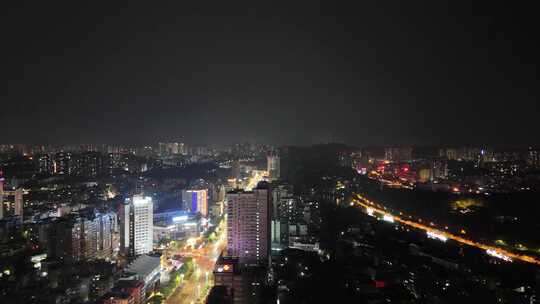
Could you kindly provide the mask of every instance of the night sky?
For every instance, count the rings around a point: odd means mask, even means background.
[[[336,1],[312,1],[283,6],[265,1],[261,4],[220,1],[171,1],[169,6],[161,6],[161,1],[89,4],[76,1],[60,5],[50,1],[35,1],[30,5],[2,9],[1,66],[2,81],[0,119],[3,126],[0,142],[32,143],[97,142],[141,143],[173,140],[196,144],[237,142],[247,140],[277,144],[305,144],[337,141],[361,145],[442,144],[539,144],[539,54],[537,10],[519,3],[485,2],[444,4],[440,1],[374,1],[367,4],[344,6]]]

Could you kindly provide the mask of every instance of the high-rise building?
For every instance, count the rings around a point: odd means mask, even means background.
[[[53,162],[50,155],[48,154],[39,154],[41,155],[37,155],[34,157],[36,164],[39,173],[44,174],[51,174],[53,169]]]
[[[216,201],[221,202],[225,200],[226,194],[225,185],[219,185],[218,188],[218,195]]]
[[[4,206],[3,200],[4,190],[4,180],[3,173],[0,169],[0,221],[4,216],[4,210],[3,212]]]
[[[459,158],[457,149],[453,148],[449,148],[444,150],[444,156],[449,160],[457,160]]]
[[[47,256],[51,258],[56,258],[62,260],[78,260],[80,245],[80,229],[78,233],[74,232],[75,226],[75,222],[73,218],[69,217],[63,217],[49,224],[45,222],[46,232],[46,243],[41,242],[41,246],[45,245],[47,249]]]
[[[153,205],[152,198],[138,195],[126,200],[126,203],[121,206],[120,215],[120,219],[121,223],[120,227],[121,239],[121,245],[122,251],[132,256],[144,254],[153,251]]]
[[[112,212],[102,214],[99,218],[98,247],[98,257],[105,259],[112,257],[118,245],[117,230],[117,218],[116,213]]]
[[[23,214],[23,203],[24,205],[23,196],[23,189],[19,188],[14,191],[14,215],[21,218],[22,220]]]
[[[209,216],[208,215],[208,206],[207,189],[201,190],[183,190],[182,195],[183,207],[190,210],[193,213],[199,213],[205,217]]]
[[[72,153],[70,152],[58,152],[54,157],[53,167],[53,171],[55,174],[64,175],[71,175],[74,168],[73,164],[73,160]]]
[[[171,152],[171,154],[175,155],[178,154],[179,154],[179,144],[177,143],[171,143],[169,144],[169,148]]]
[[[267,185],[261,183],[252,191],[237,190],[229,192],[227,195],[228,204],[227,209],[227,225],[228,255],[239,258],[240,263],[245,264],[254,264],[259,263],[267,259],[269,254],[269,195]]]
[[[242,265],[240,260],[236,257],[230,257],[220,256],[217,260],[213,271],[214,277],[214,288],[207,299],[207,303],[237,303],[241,304],[246,303],[262,303],[261,298],[263,287],[268,278],[265,266],[246,267],[246,265]],[[216,289],[221,289],[221,295],[217,300],[215,296]]]
[[[23,189],[19,188],[14,190],[5,190],[3,185],[3,181],[0,181],[0,219],[3,218],[8,209],[10,214],[22,220],[23,216]],[[7,210],[3,209],[7,206]]]
[[[86,152],[80,154],[77,160],[77,175],[85,176],[90,177],[94,177],[102,173],[103,169],[103,158],[101,153],[95,152]]]
[[[115,246],[113,239],[116,229],[116,214],[111,212],[109,213],[96,213],[93,211],[89,213],[61,218],[51,223],[45,222],[40,224],[45,225],[47,232],[46,243],[40,241],[41,245],[47,248],[48,255],[55,258],[77,261],[99,259],[108,259],[112,258]]]
[[[244,283],[242,279],[240,268],[238,264],[238,257],[226,257],[220,256],[216,262],[215,267],[213,272],[214,276],[214,286],[224,286],[226,289],[226,293],[228,297],[231,301],[228,303],[240,303],[245,302],[244,300],[245,296],[244,291]]]
[[[74,229],[72,230],[78,240],[78,248],[79,260],[86,259],[96,259],[98,254],[99,223],[98,218],[84,217],[79,217],[75,223]]]
[[[418,177],[417,181],[421,183],[425,183],[433,180],[433,170],[430,168],[420,168],[418,171]]]
[[[269,154],[267,157],[267,169],[269,177],[269,180],[272,181],[279,180],[280,176],[280,158],[278,155],[274,154]]]
[[[286,184],[281,184],[272,186],[271,195],[271,234],[270,232],[271,238],[272,248],[278,250],[282,248],[286,245],[287,241],[288,231],[288,218],[283,216],[282,208],[285,203],[287,199],[291,199],[293,194],[293,186]]]
[[[398,162],[401,161],[410,161],[412,158],[412,151],[413,151],[412,147],[390,147],[385,149],[385,160]]]
[[[431,178],[432,180],[439,179],[446,179],[448,176],[448,166],[447,162],[443,160],[438,160],[440,161],[434,161],[431,165],[431,172],[432,170]]]
[[[185,144],[183,143],[174,142],[172,143],[158,143],[158,153],[160,157],[164,157],[169,156],[176,155],[180,154],[185,155],[187,154],[187,148]]]
[[[536,168],[540,167],[540,151],[537,149],[530,147],[529,148],[527,152],[526,159],[528,165],[533,167]]]
[[[19,217],[22,222],[23,215],[23,191],[20,187],[14,190],[5,190],[4,185],[5,180],[3,176],[3,172],[4,171],[0,170],[0,219],[4,218],[5,214],[6,214],[4,209],[7,204],[7,208],[12,211],[11,212],[13,216]]]

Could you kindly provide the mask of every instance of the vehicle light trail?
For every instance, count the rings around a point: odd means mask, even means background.
[[[445,242],[447,241],[447,237],[444,236],[437,233],[431,231],[427,231],[427,237],[432,239],[436,239]]]
[[[497,251],[491,249],[487,249],[489,250],[486,250],[486,253],[491,256],[498,257],[496,258],[502,259],[506,261],[510,262],[513,260],[507,256],[504,255]]]
[[[518,254],[496,247],[484,244],[456,235],[449,233],[449,232],[436,229],[430,226],[415,222],[409,219],[405,219],[390,213],[379,204],[377,204],[365,198],[360,195],[356,194],[357,199],[352,200],[368,210],[368,208],[383,215],[383,217],[392,217],[394,221],[405,225],[429,232],[458,242],[464,244],[485,250],[487,252],[492,256],[498,257],[500,256],[504,256],[506,261],[518,260],[540,266],[540,260],[531,256]]]

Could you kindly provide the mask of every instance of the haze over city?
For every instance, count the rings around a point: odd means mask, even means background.
[[[1,120],[11,131],[2,133],[5,142],[81,143],[86,142],[109,142],[138,143],[177,140],[203,144],[250,140],[278,144],[341,142],[358,145],[435,144],[537,144],[538,82],[538,40],[533,12],[526,7],[502,2],[482,3],[398,2],[345,4],[313,1],[282,4],[272,3],[246,4],[211,1],[164,3],[149,7],[148,3],[89,3],[10,3],[3,11],[2,26],[6,29],[2,51],[3,80]]]

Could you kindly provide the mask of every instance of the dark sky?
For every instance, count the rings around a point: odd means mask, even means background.
[[[157,1],[93,4],[71,1],[71,5],[55,5],[53,1],[35,1],[25,6],[2,8],[1,69],[2,79],[0,121],[3,126],[0,142],[113,142],[136,143],[178,140],[194,143],[223,143],[248,140],[278,144],[300,144],[339,141],[355,144],[516,144],[539,143],[539,95],[537,10],[519,3],[450,1],[448,5],[440,1],[381,1],[345,6],[337,1],[312,1],[283,6],[265,1],[261,4],[220,1],[171,1],[167,7]]]

